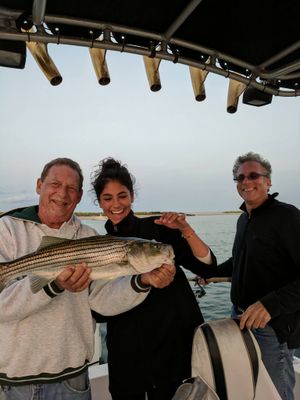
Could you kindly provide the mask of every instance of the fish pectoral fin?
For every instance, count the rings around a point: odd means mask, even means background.
[[[44,249],[50,246],[62,243],[66,243],[71,241],[74,239],[66,239],[57,237],[47,236],[43,236],[42,239],[37,251]]]
[[[29,275],[29,278],[31,290],[34,294],[38,292],[44,287],[51,281],[54,279],[49,277],[48,278],[35,275]]]

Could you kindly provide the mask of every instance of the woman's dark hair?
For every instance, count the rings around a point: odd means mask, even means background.
[[[135,180],[134,176],[130,174],[126,166],[121,164],[120,162],[110,157],[105,159],[101,160],[95,170],[91,176],[91,183],[95,193],[97,200],[103,191],[106,184],[111,181],[117,181],[128,189],[131,194],[135,193],[134,192],[134,188]]]

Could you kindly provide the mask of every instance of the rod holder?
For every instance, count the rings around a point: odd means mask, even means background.
[[[48,53],[47,44],[39,42],[33,42],[29,41],[31,42],[26,42],[26,46],[31,53],[37,63],[44,74],[53,86],[57,86],[61,83],[63,79],[56,66],[51,58]]]
[[[245,90],[247,86],[243,83],[236,81],[232,79],[229,79],[229,83],[227,101],[227,112],[230,113],[234,113],[237,111],[239,98],[240,96]]]
[[[206,95],[204,83],[208,73],[208,71],[193,67],[190,66],[189,69],[194,93],[196,102],[197,101],[203,101],[206,99]]]
[[[89,50],[92,61],[97,78],[99,84],[103,86],[108,85],[110,82],[110,77],[108,67],[106,61],[106,50],[98,48],[89,48]]]
[[[45,12],[47,3],[47,0],[35,0],[33,1],[32,12],[32,17],[34,25],[39,25],[43,24],[45,16]]]
[[[159,67],[161,60],[156,58],[152,58],[147,56],[143,56],[144,63],[148,81],[149,82],[150,90],[154,92],[156,92],[160,90],[161,89],[161,85],[159,71]]]

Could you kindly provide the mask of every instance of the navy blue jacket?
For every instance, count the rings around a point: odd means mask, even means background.
[[[240,207],[244,212],[238,219],[235,239],[233,247],[232,257],[218,267],[222,272],[217,275],[232,276],[231,299],[234,304],[244,309],[258,300],[265,306],[272,318],[269,324],[274,328],[280,342],[287,342],[290,348],[300,347],[300,210],[293,206],[276,200],[277,193],[269,196],[268,200],[259,207],[252,210],[249,217],[244,204]]]

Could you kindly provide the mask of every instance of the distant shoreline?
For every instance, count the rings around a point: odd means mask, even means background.
[[[213,211],[202,211],[204,212],[199,212],[187,213],[185,214],[189,217],[198,216],[208,216],[227,215],[232,215],[239,214],[242,212],[240,211],[225,211],[221,212]],[[75,212],[75,216],[76,214],[80,219],[85,220],[91,220],[100,221],[107,220],[107,217],[100,213],[88,212]],[[157,215],[158,216],[162,214],[162,212],[135,212],[136,215],[143,217],[149,216],[153,216]]]
[[[240,211],[219,211],[221,212],[215,211],[203,211],[201,212],[190,212],[192,213],[186,212],[186,216],[190,217],[195,216],[207,216],[226,215],[239,214],[242,212]],[[108,218],[101,213],[93,212],[75,212],[75,215],[79,217],[80,219],[85,220],[105,220]],[[141,211],[136,211],[138,212],[133,212],[137,215],[143,217],[149,216],[153,216],[157,215],[158,216],[162,214],[162,211],[155,211],[151,212]],[[0,212],[0,216],[6,212]]]

